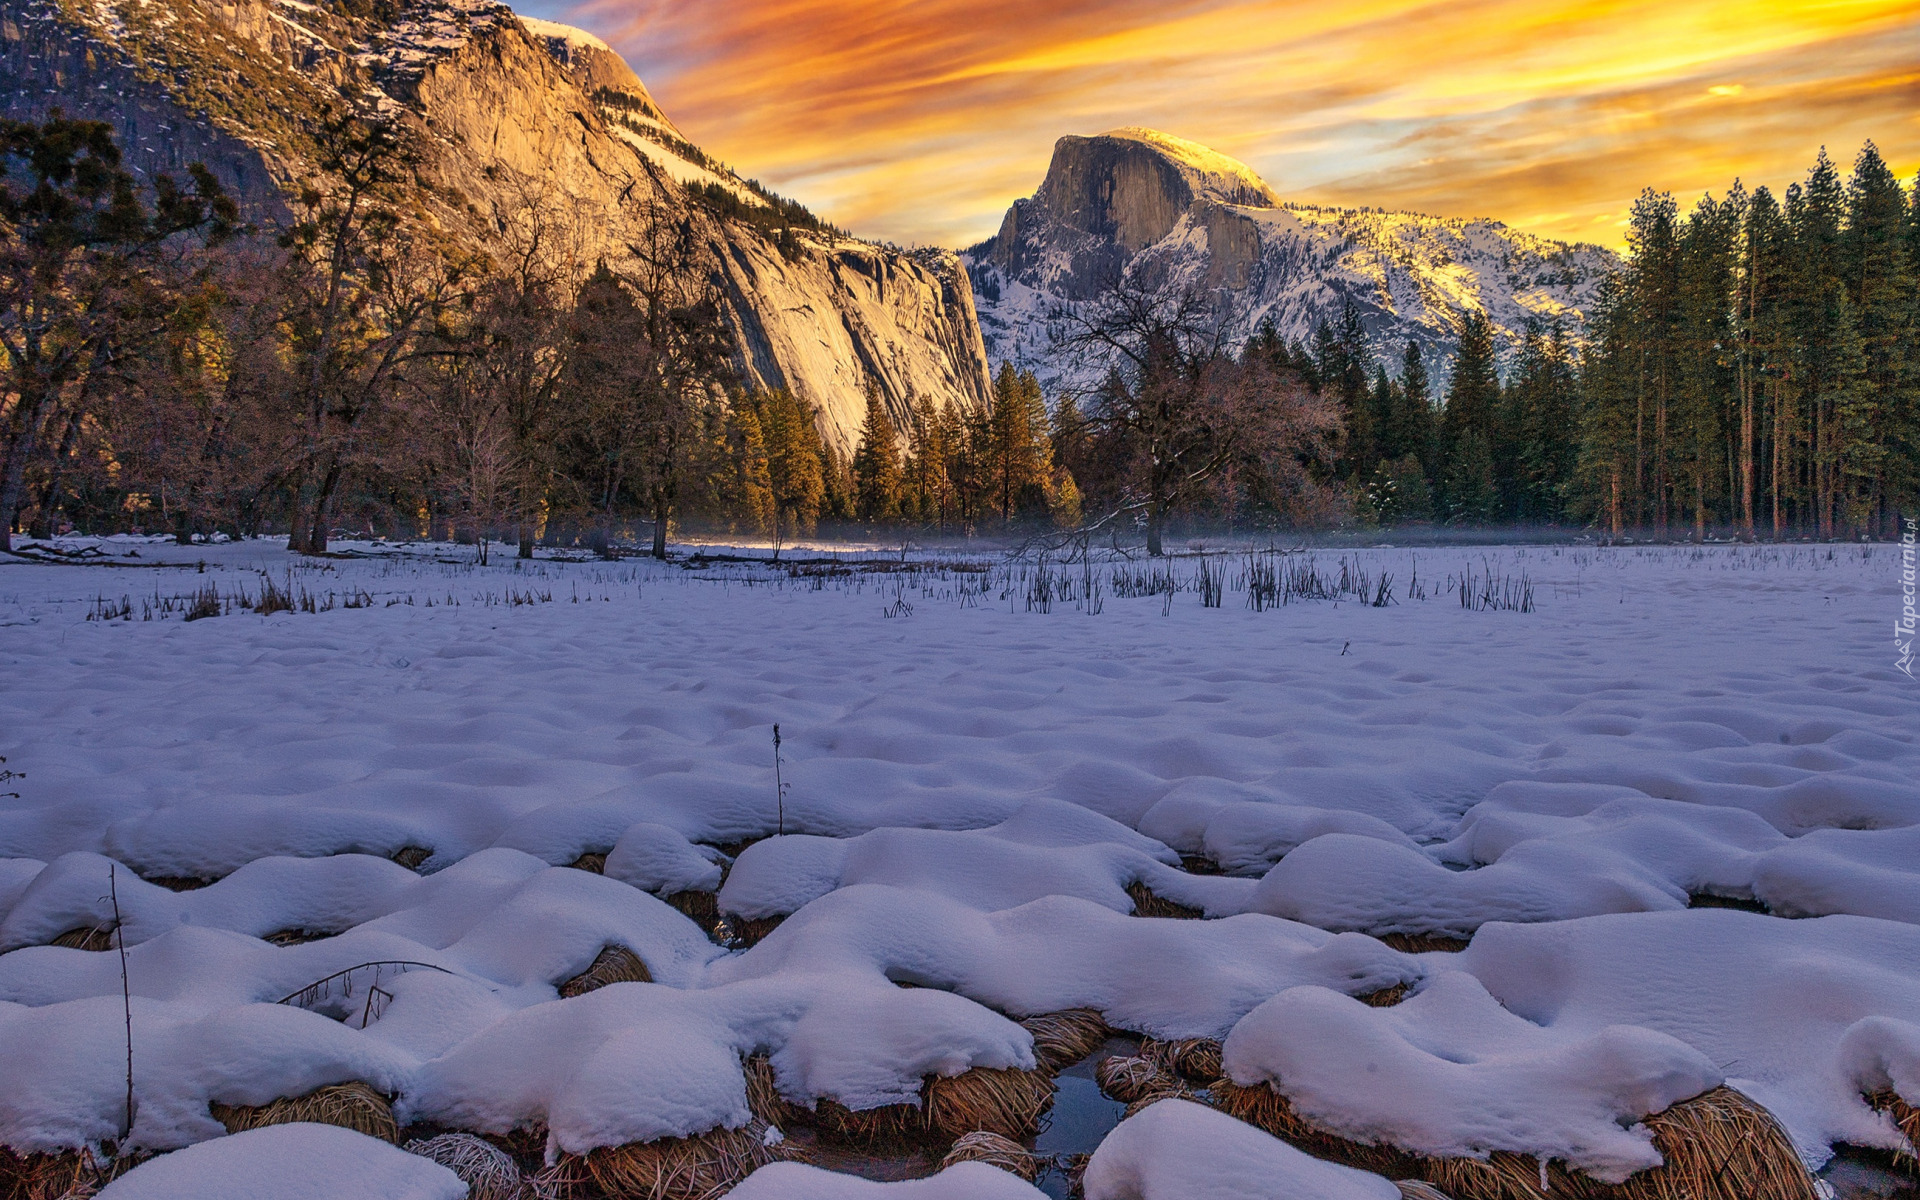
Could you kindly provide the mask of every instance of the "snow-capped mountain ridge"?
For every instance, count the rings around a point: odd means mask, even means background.
[[[995,237],[965,251],[991,359],[1032,367],[1055,387],[1071,382],[1071,371],[1052,348],[1060,314],[1096,301],[1122,282],[1169,294],[1194,289],[1210,293],[1231,341],[1239,343],[1270,321],[1285,339],[1307,341],[1322,321],[1337,321],[1348,302],[1356,306],[1378,359],[1396,374],[1407,341],[1419,342],[1436,374],[1448,375],[1462,319],[1473,310],[1487,315],[1503,358],[1510,362],[1531,323],[1559,323],[1577,339],[1615,255],[1596,245],[1571,245],[1508,229],[1501,221],[1437,217],[1367,208],[1330,208],[1283,199],[1244,164],[1189,141],[1151,130],[1123,129],[1100,136],[1060,138],[1045,179],[1032,197],[1014,202]]]

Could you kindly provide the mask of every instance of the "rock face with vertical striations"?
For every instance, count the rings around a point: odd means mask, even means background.
[[[857,440],[867,387],[875,385],[898,420],[916,395],[968,407],[986,402],[987,364],[967,273],[949,251],[904,252],[851,239],[736,175],[689,143],[622,59],[597,38],[560,24],[519,18],[496,0],[92,0],[5,0],[0,5],[0,116],[38,119],[54,109],[112,123],[137,172],[178,171],[203,160],[257,217],[285,210],[285,190],[312,175],[312,136],[324,108],[348,100],[372,104],[410,129],[424,152],[413,197],[421,220],[484,250],[497,243],[503,218],[533,195],[564,204],[582,237],[585,265],[603,256],[617,269],[654,221],[687,222],[704,246],[733,331],[737,366],[747,386],[787,387],[820,410],[822,433],[844,453]]]
[[[1062,137],[1045,178],[1032,197],[1014,202],[996,236],[964,252],[992,360],[1021,362],[1055,385],[1073,373],[1048,342],[1050,317],[1092,303],[1122,283],[1168,295],[1198,290],[1236,345],[1269,321],[1287,339],[1306,341],[1321,321],[1337,321],[1348,302],[1356,306],[1378,357],[1395,373],[1407,340],[1419,341],[1443,376],[1456,349],[1459,323],[1470,309],[1487,313],[1504,356],[1511,358],[1531,321],[1561,323],[1577,338],[1615,256],[1596,245],[1570,245],[1512,231],[1497,221],[1467,221],[1364,209],[1330,209],[1284,201],[1248,166],[1198,144],[1152,130],[1129,128],[1094,137]]]

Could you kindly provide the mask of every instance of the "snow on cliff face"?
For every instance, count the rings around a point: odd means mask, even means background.
[[[1559,321],[1578,337],[1614,255],[1600,247],[1559,243],[1510,230],[1495,220],[1472,221],[1370,210],[1333,209],[1283,201],[1247,166],[1198,144],[1151,130],[1123,129],[1091,138],[1062,137],[1045,180],[1033,197],[1015,202],[996,236],[966,251],[990,358],[1037,368],[1043,379],[1057,384],[1071,377],[1069,366],[1052,346],[1059,310],[1084,307],[1123,282],[1172,295],[1192,288],[1211,295],[1233,342],[1241,342],[1269,320],[1285,338],[1306,341],[1320,322],[1337,320],[1348,301],[1357,306],[1377,356],[1396,375],[1407,340],[1419,342],[1437,373],[1447,375],[1460,321],[1471,310],[1487,314],[1504,358],[1510,360],[1531,321]]]
[[[703,246],[732,325],[740,380],[748,387],[787,388],[820,410],[822,433],[845,452],[857,437],[868,387],[875,386],[899,418],[916,395],[969,406],[985,402],[988,366],[965,271],[950,252],[910,254],[802,225],[784,245],[767,198],[684,138],[629,67],[599,39],[564,25],[520,19],[497,0],[403,0],[388,18],[359,18],[326,7],[252,0],[212,6],[193,0],[107,0],[82,8],[25,0],[0,39],[0,69],[19,84],[0,92],[0,116],[38,120],[53,108],[110,122],[137,171],[179,173],[188,162],[205,161],[255,216],[284,208],[284,188],[311,174],[312,133],[325,106],[368,102],[412,130],[424,152],[418,203],[440,226],[486,248],[533,194],[562,198],[588,239],[578,260],[621,266],[652,220],[689,221]],[[717,186],[740,203],[736,212],[703,199],[695,185]]]

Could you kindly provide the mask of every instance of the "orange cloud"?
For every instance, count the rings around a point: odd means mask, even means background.
[[[592,28],[622,48],[684,131],[711,152],[857,232],[904,242],[969,243],[993,231],[1008,204],[1038,184],[1056,137],[1125,125],[1154,125],[1245,159],[1288,197],[1496,218],[1547,236],[1618,242],[1616,223],[1643,184],[1689,194],[1724,188],[1734,176],[1779,185],[1799,176],[1822,143],[1844,162],[1869,137],[1903,175],[1920,166],[1920,11],[1911,0],[1692,0],[1358,0],[1340,5],[1291,0],[752,0],[545,0],[527,7]]]

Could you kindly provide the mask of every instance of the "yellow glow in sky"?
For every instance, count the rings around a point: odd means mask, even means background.
[[[1056,137],[1134,124],[1160,128],[1244,159],[1289,199],[1498,218],[1533,233],[1616,244],[1629,200],[1645,185],[1671,190],[1686,202],[1735,178],[1779,187],[1801,176],[1822,144],[1844,166],[1870,137],[1905,180],[1920,166],[1920,1],[1516,0],[1301,2],[1294,0],[615,0],[540,1],[522,10],[582,25],[606,37],[626,55],[679,126],[704,149],[860,234],[908,243],[969,244],[993,232],[1009,203],[1039,184]]]

